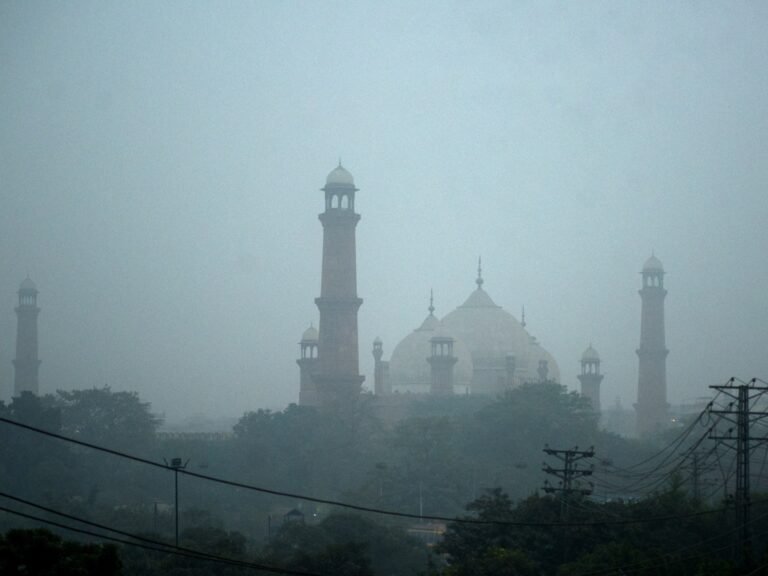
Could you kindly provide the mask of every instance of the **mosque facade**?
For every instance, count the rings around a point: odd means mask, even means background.
[[[435,309],[431,297],[428,314],[419,327],[407,335],[394,347],[390,360],[386,363],[376,351],[383,344],[378,340],[374,345],[375,377],[383,380],[374,383],[374,389],[393,394],[420,394],[435,393],[437,387],[443,394],[448,392],[447,386],[435,384],[440,379],[433,366],[438,358],[447,354],[449,345],[452,368],[450,394],[481,394],[495,396],[527,382],[560,381],[560,372],[556,360],[526,329],[524,320],[520,321],[496,303],[485,289],[482,269],[479,264],[474,288],[464,303],[440,319],[435,314]],[[434,347],[444,341],[444,349]]]
[[[374,373],[373,392],[384,406],[394,406],[411,397],[458,395],[475,395],[497,396],[526,383],[561,382],[560,369],[556,360],[526,328],[524,309],[520,320],[497,304],[485,288],[482,267],[479,260],[474,288],[462,304],[441,318],[437,317],[431,294],[427,315],[421,323],[395,345],[389,359],[385,359],[385,343],[378,337],[373,341]],[[323,250],[321,294],[316,300],[320,316],[319,329],[311,325],[302,335],[297,363],[300,369],[299,405],[341,409],[354,406],[362,391],[363,376],[359,374],[357,312],[362,302],[356,292],[356,264],[355,229],[360,217],[355,211],[355,188],[353,176],[339,164],[327,177],[325,188],[325,211],[319,216],[323,227]],[[666,381],[663,302],[666,292],[663,286],[663,266],[653,255],[643,266],[641,329],[637,412],[637,435],[644,435],[664,427],[667,418]],[[600,355],[590,344],[581,357],[581,373],[574,375],[580,384],[580,390],[597,413],[601,412],[600,389],[603,378]]]

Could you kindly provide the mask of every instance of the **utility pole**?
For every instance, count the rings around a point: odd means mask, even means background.
[[[543,489],[546,494],[562,493],[560,518],[561,522],[567,520],[568,514],[568,508],[567,503],[572,493],[578,493],[582,495],[588,495],[592,493],[592,483],[589,488],[583,488],[573,481],[592,475],[594,467],[584,468],[579,468],[577,462],[586,458],[591,458],[595,455],[593,447],[585,451],[581,451],[576,447],[570,450],[556,450],[545,446],[544,451],[547,455],[555,457],[562,462],[563,468],[554,468],[545,463],[543,467],[543,471],[560,479],[558,486],[551,485],[548,480],[545,480]]]
[[[554,468],[544,462],[542,471],[559,479],[558,486],[554,486],[545,480],[543,488],[544,492],[548,494],[561,493],[560,521],[564,522],[568,520],[569,504],[572,494],[589,495],[594,490],[591,482],[588,488],[583,488],[578,481],[581,478],[592,475],[594,467],[592,464],[589,468],[580,468],[577,462],[586,458],[591,458],[595,455],[593,447],[585,451],[581,451],[576,447],[570,450],[562,450],[552,449],[546,444],[543,451],[548,455],[557,458],[562,464],[562,468]],[[563,561],[567,561],[569,545],[567,528],[563,527],[562,539]]]
[[[723,433],[714,429],[710,430],[709,439],[722,441],[724,445],[736,451],[736,484],[735,497],[736,515],[743,560],[745,565],[751,564],[750,503],[750,446],[768,441],[765,437],[754,439],[750,438],[750,425],[768,416],[768,412],[753,410],[750,406],[755,406],[760,398],[768,391],[768,386],[758,383],[755,377],[747,383],[732,377],[725,385],[711,385],[710,388],[717,390],[732,399],[726,409],[714,409],[710,406],[709,412],[720,416],[733,426]]]
[[[179,515],[178,492],[178,471],[185,469],[190,459],[182,463],[182,458],[172,458],[170,464],[165,460],[166,467],[174,471],[174,501],[175,523],[175,546],[179,547]]]
[[[691,474],[691,490],[693,499],[700,502],[702,497],[701,489],[703,485],[712,485],[712,480],[704,477],[708,472],[712,472],[715,468],[714,464],[706,462],[706,455],[701,452],[693,452],[691,463],[682,469],[690,470]]]

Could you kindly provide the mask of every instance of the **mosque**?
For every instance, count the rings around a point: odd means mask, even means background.
[[[382,406],[401,404],[411,398],[462,394],[497,396],[522,384],[550,381],[561,382],[561,374],[556,360],[526,329],[524,310],[520,321],[496,303],[484,288],[481,262],[478,263],[476,286],[462,304],[439,320],[431,298],[427,316],[420,325],[396,344],[388,361],[384,359],[384,343],[378,338],[373,342],[374,370],[373,392]],[[319,313],[319,330],[311,326],[303,333],[300,344],[299,404],[331,410],[341,413],[355,409],[361,394],[364,376],[359,373],[357,312],[364,301],[357,296],[355,230],[361,216],[355,212],[355,186],[353,176],[340,164],[330,172],[322,189],[325,195],[325,209],[319,216],[323,229],[322,271],[320,296],[315,300]],[[635,408],[637,436],[653,434],[665,428],[670,420],[667,398],[664,302],[667,291],[664,287],[664,268],[653,254],[642,267],[640,345],[638,349],[638,382]],[[24,392],[39,394],[37,320],[40,310],[37,304],[38,289],[28,277],[18,288],[14,397]],[[577,375],[583,395],[589,399],[593,409],[600,413],[601,359],[591,343],[581,357],[581,373]]]
[[[524,309],[520,321],[496,303],[485,289],[481,264],[479,260],[475,288],[461,305],[440,319],[436,315],[431,296],[427,315],[420,325],[396,344],[389,360],[384,360],[384,343],[378,338],[373,342],[374,370],[373,394],[386,406],[388,399],[463,394],[495,396],[522,384],[549,381],[560,382],[561,376],[557,361],[526,329]],[[325,194],[325,211],[319,215],[323,228],[321,296],[315,300],[320,314],[319,330],[310,325],[300,340],[300,381],[299,404],[339,410],[354,406],[361,393],[364,376],[359,374],[357,312],[363,301],[357,296],[355,230],[361,216],[355,212],[355,186],[353,176],[340,164],[328,174],[323,190]],[[666,425],[668,410],[666,399],[666,348],[664,342],[664,271],[660,261],[652,255],[642,268],[641,311],[641,344],[637,351],[639,360],[638,401],[636,407],[638,435],[654,433]],[[589,399],[593,409],[600,413],[601,359],[591,344],[581,356],[581,373],[577,375],[583,395]]]

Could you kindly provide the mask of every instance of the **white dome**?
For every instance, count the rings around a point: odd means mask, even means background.
[[[393,392],[405,392],[428,393],[431,385],[431,368],[427,359],[431,356],[431,339],[435,336],[452,336],[431,312],[419,328],[409,334],[395,346],[390,359],[389,368],[390,378],[393,388]],[[462,390],[470,385],[473,371],[471,355],[467,347],[459,340],[454,338],[453,353],[458,360],[454,368],[454,385],[456,389]]]
[[[655,271],[663,272],[663,266],[659,259],[653,255],[647,259],[643,266],[642,272],[646,272]]]
[[[474,367],[484,372],[489,370],[493,371],[498,379],[505,370],[507,356],[515,356],[515,381],[522,382],[538,379],[537,369],[539,360],[546,360],[548,365],[548,379],[559,381],[560,377],[559,368],[554,358],[532,338],[518,320],[495,303],[478,281],[478,286],[464,303],[440,321],[457,340],[461,341],[469,349]],[[473,386],[477,392],[487,392],[498,386],[486,372],[482,380],[475,381]]]
[[[326,179],[326,186],[335,186],[354,187],[354,180],[352,174],[349,172],[339,163],[337,167],[329,173]]]
[[[302,336],[301,342],[315,342],[319,340],[319,334],[316,328],[315,329],[313,325],[309,325],[311,326],[305,330]]]
[[[38,292],[35,283],[28,277],[20,283],[19,291],[32,292]]]
[[[600,358],[598,352],[593,348],[591,344],[584,352],[581,357],[581,362],[599,362]]]

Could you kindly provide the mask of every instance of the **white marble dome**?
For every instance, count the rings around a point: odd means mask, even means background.
[[[442,336],[450,336],[454,338],[453,353],[457,360],[454,370],[454,389],[457,393],[461,393],[470,386],[473,371],[471,354],[465,345],[454,337],[440,322],[431,311],[419,327],[409,334],[394,347],[390,360],[389,367],[389,376],[393,392],[429,393],[431,383],[431,367],[427,360],[431,353],[431,338],[437,335]]]
[[[329,173],[326,179],[326,186],[335,186],[354,187],[354,179],[351,173],[348,171],[339,163],[337,167]]]

